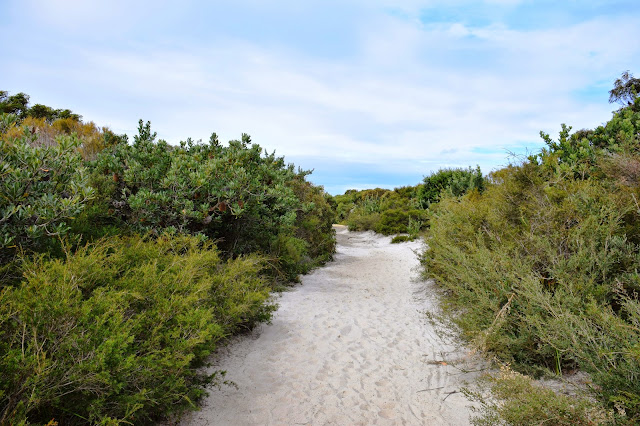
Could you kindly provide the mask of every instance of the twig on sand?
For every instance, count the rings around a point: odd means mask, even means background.
[[[478,369],[471,369],[473,370],[468,369],[460,368],[452,364],[448,364],[452,367],[460,371],[462,373],[456,374],[448,374],[451,375],[458,375],[471,373],[478,372],[486,371],[489,368],[487,367],[482,368]]]
[[[449,365],[449,363],[443,360],[431,360],[429,361],[425,361],[426,364],[433,365],[440,365],[445,366]]]
[[[455,390],[451,392],[449,392],[446,394],[448,395],[444,397],[442,401],[444,402],[450,395],[457,393],[459,393],[459,391]]]
[[[428,389],[418,390],[417,393],[422,392],[434,390],[441,389],[445,387],[446,386],[439,386],[441,387],[430,388]]]

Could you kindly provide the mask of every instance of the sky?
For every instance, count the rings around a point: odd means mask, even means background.
[[[0,0],[0,90],[31,95],[31,102],[71,110],[118,133],[136,134],[138,119],[149,120],[158,137],[175,144],[189,137],[206,141],[214,131],[223,142],[249,134],[254,142],[304,169],[314,170],[308,179],[335,195],[349,189],[414,185],[439,168],[478,166],[486,174],[541,148],[540,130],[556,136],[563,122],[577,129],[597,127],[607,121],[617,106],[608,103],[608,91],[624,70],[640,75],[640,2],[636,0],[483,0],[295,0],[173,1],[153,0]]]

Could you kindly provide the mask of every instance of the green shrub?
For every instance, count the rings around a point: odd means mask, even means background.
[[[491,183],[483,193],[473,191],[460,198],[446,195],[432,210],[426,250],[422,259],[426,275],[433,278],[445,289],[444,300],[466,338],[521,371],[536,374],[551,372],[557,374],[578,367],[589,373],[595,384],[592,390],[599,401],[615,411],[620,423],[632,423],[640,420],[640,365],[637,360],[640,343],[640,280],[637,272],[640,267],[640,187],[637,180],[640,155],[637,150],[637,134],[640,127],[640,114],[630,108],[616,113],[613,120],[595,131],[586,151],[578,146],[573,154],[569,149],[576,136],[562,134],[558,144],[540,155],[492,173]],[[620,131],[621,126],[631,126],[632,130]],[[617,142],[604,146],[599,141]]]
[[[335,250],[334,211],[323,189],[306,181],[308,174],[252,143],[248,135],[223,147],[214,134],[207,145],[188,140],[175,147],[157,140],[148,123],[139,122],[139,133],[129,145],[127,138],[79,121],[76,117],[38,104],[29,116],[27,95],[9,98],[0,90],[0,104],[8,99],[21,117],[0,114],[0,195],[0,424],[46,423],[77,424],[144,424],[190,405],[204,393],[204,384],[216,380],[216,375],[206,376],[197,370],[221,339],[269,319],[274,307],[268,300],[270,287],[264,277],[266,271],[287,282],[330,259]]]
[[[357,212],[351,214],[348,219],[347,222],[348,229],[351,231],[363,231],[372,230],[376,228],[380,220],[380,213],[366,214]]]
[[[19,250],[44,252],[51,249],[51,245],[67,234],[70,228],[69,223],[81,213],[93,195],[93,190],[89,187],[87,173],[77,149],[81,142],[76,136],[61,136],[56,139],[56,144],[51,146],[37,146],[32,143],[36,136],[25,129],[21,137],[15,138],[0,137],[0,215],[0,266],[12,260]]]
[[[401,233],[406,233],[409,222],[409,215],[404,211],[400,209],[390,209],[382,212],[380,219],[374,228],[375,232],[385,235],[389,235]]]
[[[345,194],[333,197],[333,201],[337,207],[337,219],[349,226],[351,231],[361,231],[370,230],[387,235],[408,232],[412,235],[416,235],[427,226],[427,212],[421,208],[417,200],[417,187],[403,187],[392,190],[378,189],[360,191],[348,190]]]
[[[324,192],[323,188],[312,184],[306,181],[302,174],[287,183],[293,190],[298,200],[302,203],[302,207],[296,210],[295,236],[306,243],[306,254],[311,260],[310,266],[315,267],[332,259],[336,245],[335,232],[332,228],[336,218],[336,213],[330,202],[330,196]]]
[[[330,258],[335,246],[333,234],[326,220],[333,221],[333,215],[321,188],[314,187],[304,180],[310,172],[294,171],[293,165],[287,165],[282,157],[264,153],[260,146],[252,143],[248,135],[243,135],[242,140],[229,142],[228,146],[223,146],[214,133],[207,145],[188,140],[175,147],[161,140],[156,142],[156,134],[151,132],[150,123],[139,122],[139,132],[132,145],[118,144],[100,153],[93,165],[91,183],[97,190],[97,208],[87,221],[108,225],[123,226],[141,232],[160,233],[167,229],[190,234],[203,234],[218,242],[219,248],[229,257],[258,252],[271,256],[291,251],[281,251],[282,246],[274,243],[274,239],[284,236],[303,239],[307,244],[302,257],[310,257],[313,263]],[[300,268],[291,259],[280,262],[285,276],[294,276]],[[314,220],[318,226],[312,229]]]
[[[443,194],[446,194],[458,197],[463,195],[469,191],[475,190],[479,192],[483,191],[486,185],[485,180],[478,165],[475,170],[470,167],[467,169],[442,169],[424,178],[423,184],[418,187],[416,193],[416,197],[417,201],[422,208],[427,208],[433,203],[437,203]]]
[[[273,245],[270,252],[276,256],[276,260],[278,264],[277,272],[282,273],[282,281],[296,281],[299,274],[307,273],[312,268],[312,260],[308,255],[308,245],[304,240],[288,235],[278,235],[274,240]]]
[[[238,330],[268,319],[274,306],[268,304],[269,288],[260,275],[264,260],[253,256],[221,263],[214,247],[200,238],[163,236],[153,241],[139,237],[115,238],[84,247],[64,261],[36,260],[26,266],[25,280],[19,287],[3,289],[0,297],[0,424],[45,423],[52,419],[64,424],[82,424],[107,422],[148,423],[163,415],[184,409],[204,393],[203,386],[215,378],[195,370],[222,339]]]
[[[504,367],[499,374],[486,376],[480,381],[483,391],[489,388],[489,395],[485,394],[481,391],[471,391],[465,388],[464,393],[469,399],[480,403],[480,407],[474,409],[481,414],[471,419],[473,424],[477,426],[513,425],[511,426],[539,425],[566,426],[581,425],[585,426],[610,424],[613,419],[611,413],[594,407],[592,401],[582,396],[567,396],[537,385],[530,378]]]
[[[21,121],[28,117],[41,119],[45,119],[50,123],[58,119],[68,119],[76,121],[80,121],[82,117],[72,112],[68,109],[56,109],[40,104],[36,104],[29,107],[30,96],[21,92],[13,95],[9,95],[8,91],[0,90],[0,114],[6,113],[14,115]]]

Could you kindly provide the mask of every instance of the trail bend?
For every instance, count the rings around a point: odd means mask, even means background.
[[[465,373],[460,365],[470,365],[470,356],[442,340],[423,314],[436,306],[435,297],[429,291],[430,284],[419,280],[418,261],[414,251],[421,248],[421,242],[390,244],[390,239],[370,232],[349,232],[346,227],[336,226],[338,245],[335,260],[302,278],[302,283],[278,297],[279,308],[271,324],[261,326],[250,335],[238,337],[216,355],[211,370],[226,370],[226,379],[235,383],[237,387],[223,386],[221,390],[213,389],[200,410],[189,414],[180,424],[188,425],[469,425],[469,403],[459,391],[464,381],[473,379],[473,373]]]

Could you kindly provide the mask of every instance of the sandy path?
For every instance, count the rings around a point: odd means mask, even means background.
[[[302,279],[302,284],[283,294],[278,301],[280,305],[271,325],[264,325],[250,336],[241,336],[221,352],[212,369],[227,370],[227,379],[236,383],[239,388],[225,387],[220,390],[212,390],[201,411],[192,413],[183,421],[184,425],[468,425],[469,412],[466,399],[458,392],[462,380],[469,380],[470,376],[451,366],[436,362],[444,359],[450,362],[463,356],[440,339],[421,313],[432,308],[435,301],[425,290],[427,284],[416,280],[418,263],[414,252],[422,243],[389,244],[390,238],[367,233],[350,233],[343,227],[337,227],[338,251],[334,261]]]

